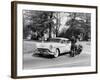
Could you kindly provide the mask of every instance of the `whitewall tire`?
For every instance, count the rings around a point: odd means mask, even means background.
[[[57,58],[59,55],[59,50],[57,49],[55,49],[54,57]]]

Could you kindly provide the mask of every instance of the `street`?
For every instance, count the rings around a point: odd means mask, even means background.
[[[69,54],[65,54],[58,56],[60,57],[54,58],[46,56],[38,56],[34,55],[33,51],[35,48],[35,43],[37,42],[33,41],[24,41],[23,44],[24,44],[23,48],[24,46],[23,51],[24,49],[23,53],[24,51],[23,55],[24,53],[23,60],[23,68],[26,69],[33,69],[48,68],[53,68],[68,67],[79,67],[83,66],[81,67],[86,66],[90,66],[91,64],[91,53],[90,42],[78,42],[83,46],[83,50],[80,55],[76,55],[75,57],[70,57]]]

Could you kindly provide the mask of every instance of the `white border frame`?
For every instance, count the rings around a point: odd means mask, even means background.
[[[61,74],[66,73],[66,74],[70,73],[91,72],[95,72],[96,70],[96,9],[92,8],[85,8],[81,7],[83,8],[79,7],[78,8],[76,7],[66,7],[68,6],[64,7],[59,6],[41,5],[37,5],[31,4],[33,5],[23,4],[17,4],[17,76],[31,76],[35,75],[33,76],[37,75],[35,76],[40,75],[46,75],[57,74]],[[22,42],[23,38],[23,23],[22,25],[23,21],[21,20],[23,20],[21,16],[22,16],[22,11],[23,9],[30,10],[39,10],[43,11],[41,10],[46,11],[57,11],[72,12],[80,12],[91,13],[91,66],[89,67],[81,67],[65,68],[59,68],[45,69],[41,69],[27,70],[23,70],[22,66],[23,60],[22,62],[23,53],[20,52],[23,52],[23,45],[22,47],[23,41]]]

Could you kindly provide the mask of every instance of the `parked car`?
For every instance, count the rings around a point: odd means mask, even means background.
[[[77,54],[81,54],[80,53],[82,50],[82,46],[80,45],[72,45],[72,44],[71,40],[70,40],[66,38],[55,37],[57,38],[52,38],[47,41],[44,41],[37,43],[36,44],[37,47],[34,52],[36,54],[49,55],[53,55],[55,58],[59,56],[59,54],[66,53],[64,52],[69,52],[71,57],[73,57]]]

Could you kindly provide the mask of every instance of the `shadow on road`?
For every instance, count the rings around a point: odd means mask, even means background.
[[[38,54],[34,54],[31,56],[43,58],[52,59],[54,57],[51,55],[46,55]]]
[[[31,56],[37,57],[50,59],[54,58],[54,56],[52,55],[46,55],[38,54],[34,54]],[[66,53],[60,54],[58,57],[67,55],[68,54],[70,53],[68,52]]]

